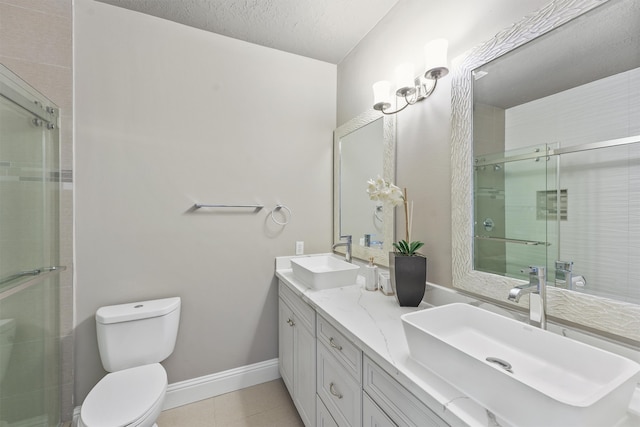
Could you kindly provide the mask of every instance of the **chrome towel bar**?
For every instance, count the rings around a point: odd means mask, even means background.
[[[36,276],[42,273],[51,272],[58,270],[64,270],[67,268],[63,266],[52,266],[50,267],[44,267],[32,270],[24,271],[13,274],[0,279],[0,285],[11,282],[22,277],[29,276]]]
[[[199,204],[195,203],[193,207],[194,209],[207,208],[250,208],[258,210],[264,208],[264,205],[253,204],[247,205],[238,205],[216,204]]]
[[[20,272],[6,277],[0,280],[0,285],[8,285],[1,288],[3,288],[0,292],[0,302],[14,294],[30,287],[40,282],[49,276],[66,270],[66,266],[52,266],[50,267],[44,267],[32,270]],[[23,278],[22,282],[17,280]],[[16,281],[10,285],[9,283]]]
[[[551,243],[539,241],[535,241],[516,239],[503,238],[499,237],[484,236],[480,235],[475,236],[476,239],[496,241],[500,242],[520,244],[525,245],[536,246],[540,245],[545,246],[551,246]]]

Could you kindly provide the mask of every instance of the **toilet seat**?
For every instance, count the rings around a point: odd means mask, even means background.
[[[152,412],[158,413],[166,392],[167,384],[167,375],[163,367],[158,363],[154,363],[107,374],[90,392],[82,405],[80,417],[83,425],[89,427],[120,427],[141,425]]]

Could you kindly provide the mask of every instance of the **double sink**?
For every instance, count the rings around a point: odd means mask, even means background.
[[[401,318],[411,358],[431,371],[500,417],[517,426],[599,427],[618,423],[626,417],[628,406],[639,380],[640,365],[626,358],[468,304],[456,303],[405,314]],[[356,284],[359,267],[330,255],[295,257],[291,261],[294,276],[309,287],[319,290]]]

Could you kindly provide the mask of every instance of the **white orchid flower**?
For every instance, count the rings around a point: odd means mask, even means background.
[[[404,198],[402,190],[394,184],[384,180],[382,177],[378,176],[375,180],[370,178],[367,182],[368,186],[367,191],[371,200],[384,202],[397,206],[404,203]]]
[[[406,238],[405,242],[406,250],[401,245],[400,248],[394,243],[394,247],[403,253],[413,255],[417,249],[424,244],[421,242],[410,242],[410,236],[413,214],[413,202],[410,203],[410,210],[406,194],[406,189],[403,190],[392,183],[384,180],[379,174],[376,179],[369,179],[367,182],[367,190],[370,200],[388,203],[394,206],[404,205]]]

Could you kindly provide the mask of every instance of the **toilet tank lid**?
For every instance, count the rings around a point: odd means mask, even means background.
[[[180,308],[181,301],[180,297],[169,298],[161,299],[122,304],[102,307],[97,310],[96,315],[96,321],[101,324],[110,324],[163,316],[168,314]]]

